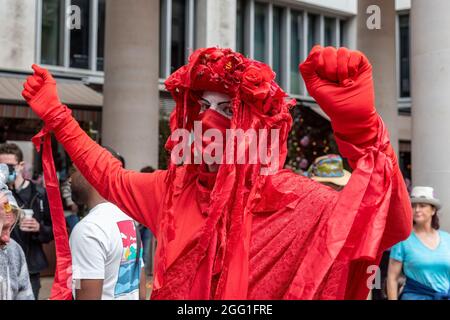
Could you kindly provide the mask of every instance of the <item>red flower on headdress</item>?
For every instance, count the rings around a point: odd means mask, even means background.
[[[272,71],[270,67],[264,64],[260,63],[254,63],[247,67],[242,76],[242,82],[240,87],[242,96],[246,101],[248,103],[252,103],[261,109],[265,99],[267,98],[270,92],[271,88],[271,83],[275,76],[274,72]],[[260,110],[264,112],[266,110]]]
[[[211,62],[215,62],[220,59],[224,56],[224,52],[221,50],[214,48],[213,48],[211,53],[207,53],[206,55],[206,59]]]
[[[196,50],[190,57],[188,65],[179,69],[166,80],[166,87],[172,94],[177,102],[181,106],[189,102],[183,98],[187,89],[193,92],[215,91],[225,93],[235,98],[238,93],[242,102],[249,107],[254,107],[262,113],[268,115],[274,115],[282,112],[281,108],[285,105],[286,94],[282,91],[274,81],[276,75],[268,65],[247,58],[241,54],[228,49],[222,49],[214,47]],[[188,105],[192,107],[193,103]]]
[[[233,96],[238,89],[242,75],[242,72],[245,68],[244,63],[245,59],[241,54],[236,53],[229,49],[209,48],[197,53],[190,61],[191,65],[190,78],[191,79],[190,88],[194,90],[204,90],[223,92]]]

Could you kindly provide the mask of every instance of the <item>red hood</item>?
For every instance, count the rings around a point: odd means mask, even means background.
[[[283,168],[287,153],[287,138],[292,125],[292,118],[289,111],[297,102],[293,99],[289,99],[287,95],[275,82],[275,73],[265,64],[249,59],[231,50],[213,47],[196,50],[191,56],[188,64],[175,71],[164,83],[175,101],[176,106],[170,117],[171,131],[182,128],[191,131],[193,127],[193,121],[198,118],[200,107],[197,101],[203,91],[213,91],[225,93],[232,97],[233,116],[231,120],[231,129],[255,130],[264,129],[268,132],[272,129],[279,129],[279,169]],[[231,262],[231,253],[237,248],[249,248],[248,239],[238,239],[248,220],[245,216],[250,206],[254,205],[255,200],[253,195],[264,185],[266,177],[261,175],[261,164],[222,164],[218,171],[215,184],[210,197],[210,214],[207,224],[214,228],[221,219],[223,227],[229,225],[229,229],[220,231],[229,235],[219,247],[226,248],[226,252],[219,249],[215,270],[222,270],[222,265],[228,265],[228,273],[242,268]],[[169,193],[166,199],[162,225],[163,230],[160,254],[158,258],[160,262],[155,276],[156,286],[162,285],[166,266],[165,247],[174,237],[172,198],[174,187],[176,165],[170,162],[168,175]],[[227,272],[223,272],[217,292],[218,297],[227,287]],[[198,245],[207,247],[211,237],[211,230],[205,230]],[[166,149],[170,152],[175,144],[169,139],[166,144]],[[189,165],[192,170],[197,170],[194,165]],[[229,220],[229,224],[223,222]],[[269,151],[271,146],[269,141]]]

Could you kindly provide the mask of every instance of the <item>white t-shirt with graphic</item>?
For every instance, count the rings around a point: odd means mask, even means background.
[[[80,279],[104,279],[103,286],[102,300],[139,300],[139,291],[140,271],[143,266],[142,257],[137,264],[136,255],[137,247],[136,228],[133,220],[126,215],[116,206],[111,203],[101,203],[90,210],[89,214],[75,226],[70,237],[70,244],[72,256],[72,263],[73,279],[72,288],[75,297],[75,289],[80,287]]]

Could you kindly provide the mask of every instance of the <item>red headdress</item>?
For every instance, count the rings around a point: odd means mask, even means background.
[[[275,74],[270,67],[260,62],[248,59],[242,55],[231,50],[213,47],[196,50],[191,56],[188,64],[175,71],[165,82],[166,87],[176,102],[176,106],[170,117],[171,132],[180,128],[191,130],[200,110],[197,100],[205,90],[229,94],[232,98],[233,116],[231,122],[231,129],[255,130],[264,129],[279,129],[279,167],[283,167],[287,152],[286,141],[293,121],[289,109],[296,104],[294,99],[288,99],[287,94],[274,82]],[[224,297],[223,291],[247,290],[238,286],[246,285],[242,281],[233,288],[227,283],[227,274],[239,270],[239,266],[229,260],[239,247],[248,253],[249,242],[241,243],[247,214],[261,196],[260,191],[265,181],[265,176],[260,174],[261,164],[222,164],[217,174],[215,183],[210,195],[209,215],[196,249],[195,254],[191,254],[191,259],[200,261],[205,254],[214,229],[218,229],[220,242],[217,250],[213,273],[220,274],[214,298]],[[168,176],[169,190],[163,212],[161,248],[157,256],[158,266],[155,276],[155,289],[163,285],[166,263],[166,244],[174,239],[174,223],[172,205],[176,167],[175,163],[170,163]],[[166,150],[171,151],[174,145],[170,138],[166,144]],[[195,170],[199,166],[189,165],[191,170]]]

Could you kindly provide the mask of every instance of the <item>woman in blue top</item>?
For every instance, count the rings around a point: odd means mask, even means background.
[[[411,194],[411,200],[413,207],[414,228],[412,233],[408,239],[397,244],[391,250],[387,282],[388,299],[393,300],[434,300],[449,299],[450,291],[450,234],[439,230],[439,220],[437,212],[441,207],[440,201],[434,197],[433,187],[415,187]],[[402,271],[406,277],[406,284],[400,297],[398,293],[398,281]]]

